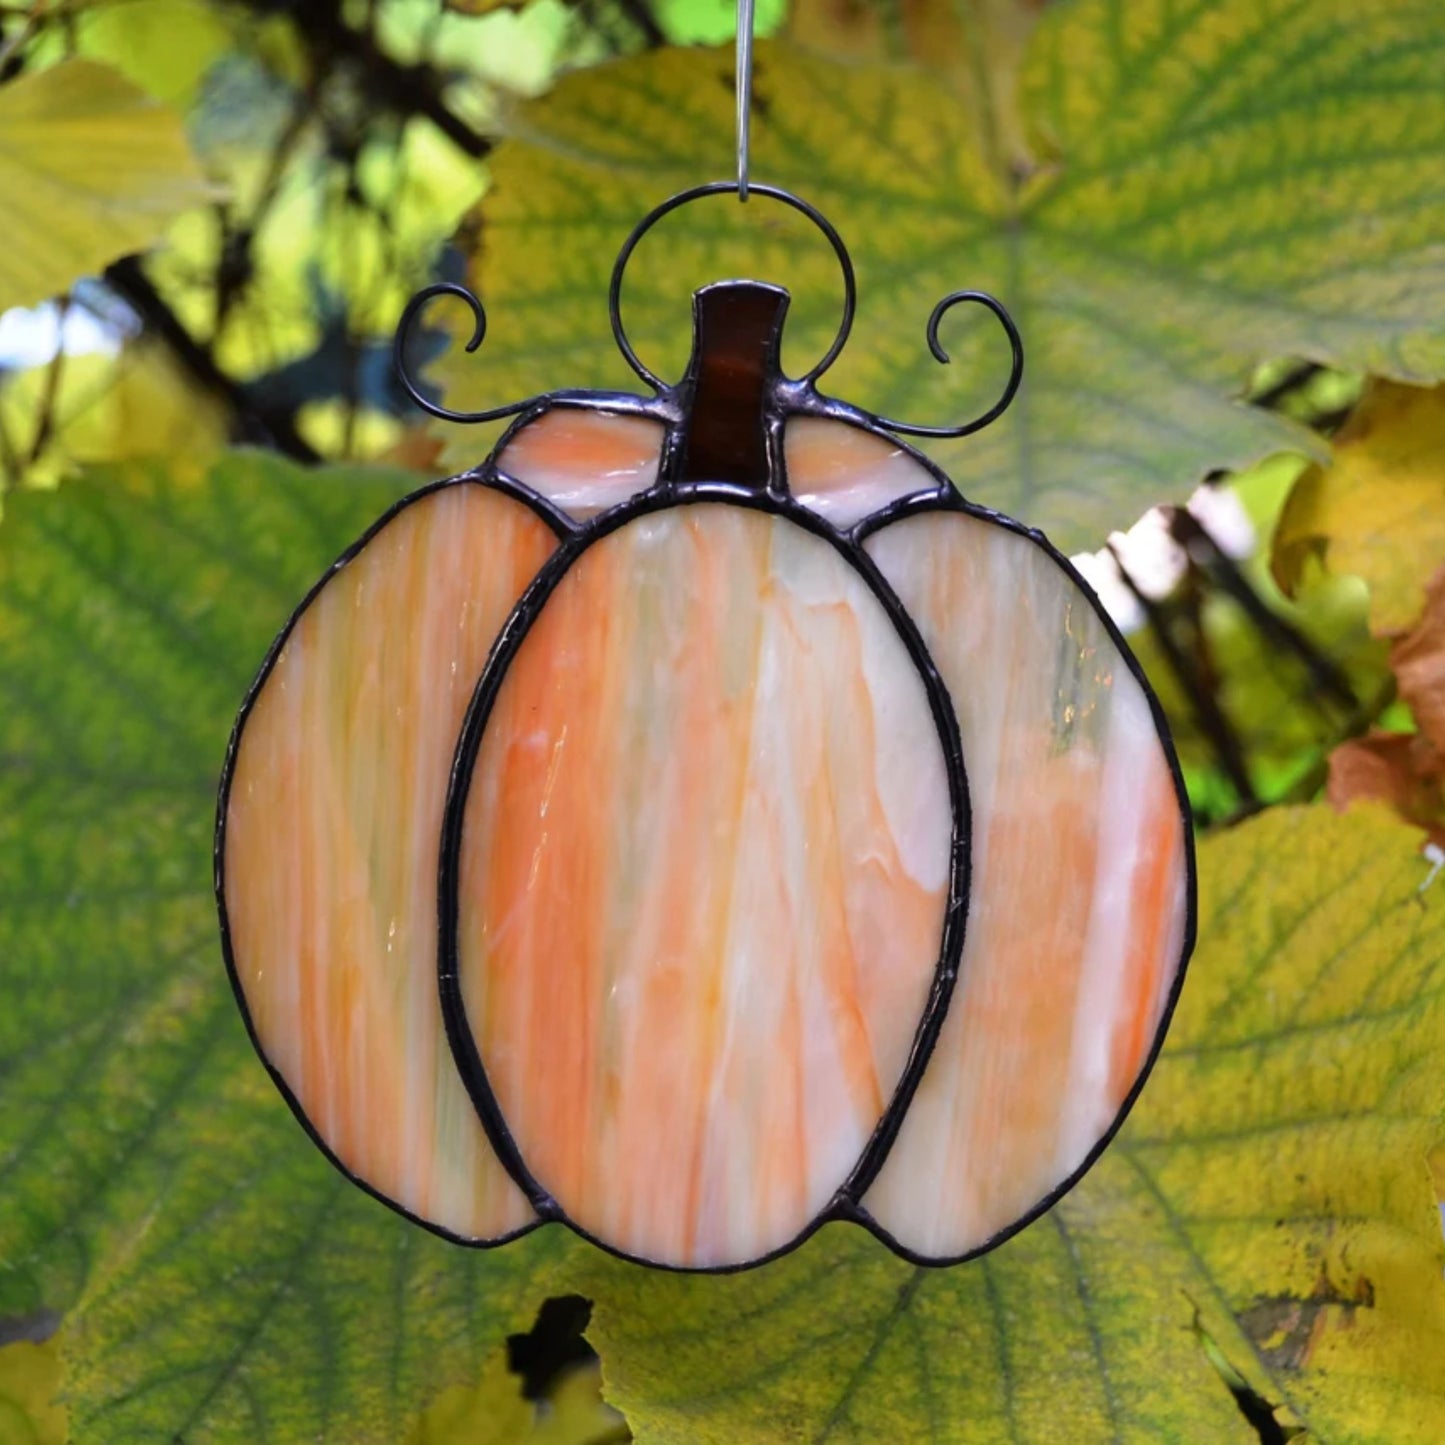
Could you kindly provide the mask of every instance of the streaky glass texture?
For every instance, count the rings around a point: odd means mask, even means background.
[[[498,1107],[530,1173],[578,1225],[612,1247],[655,1262],[698,1267],[742,1264],[788,1244],[815,1219],[855,1168],[900,1079],[937,970],[952,861],[952,809],[944,751],[922,678],[892,619],[857,569],[825,540],[777,514],[698,502],[638,516],[588,546],[561,579],[508,664],[483,733],[465,804],[459,875],[458,974],[465,1014]]]
[[[444,1039],[437,990],[437,869],[447,782],[464,711],[498,630],[557,539],[523,503],[475,484],[459,484],[427,493],[398,512],[320,591],[300,616],[254,700],[237,747],[225,821],[224,894],[234,970],[260,1047],[323,1142],[352,1174],[418,1217],[465,1238],[496,1238],[532,1220],[530,1205],[495,1158]]]
[[[512,435],[497,459],[498,470],[526,484],[576,521],[586,519],[650,487],[657,479],[664,433],[663,424],[647,418],[556,405]]]
[[[844,531],[891,502],[924,490],[939,490],[939,484],[893,439],[823,418],[793,416],[785,427],[785,459],[789,488],[794,497]]]
[[[1091,602],[1063,566],[1033,540],[995,522],[951,511],[933,511],[900,519],[871,535],[865,545],[914,618],[954,700],[968,772],[973,821],[971,894],[959,980],[942,1033],[890,1155],[863,1203],[897,1241],[924,1257],[945,1259],[976,1249],[1033,1209],[1070,1177],[1109,1130],[1153,1048],[1184,955],[1188,903],[1187,839],[1174,777],[1147,698]]]

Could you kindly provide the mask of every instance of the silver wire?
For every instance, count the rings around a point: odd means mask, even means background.
[[[737,0],[736,71],[738,196],[741,203],[748,201],[753,29],[754,25],[754,0]]]

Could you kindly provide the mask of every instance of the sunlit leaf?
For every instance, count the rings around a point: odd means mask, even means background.
[[[64,357],[56,379],[49,364],[9,377],[0,389],[0,421],[13,441],[33,453],[33,439],[43,419],[49,417],[41,451],[25,463],[18,480],[34,485],[52,485],[84,465],[167,458],[177,480],[197,481],[226,443],[226,419],[220,404],[199,389],[157,342],[130,344],[117,355],[91,354]]]
[[[922,346],[923,325],[936,299],[960,285],[990,288],[1011,306],[1029,349],[1025,386],[1010,416],[983,435],[933,448],[968,494],[1045,527],[1066,550],[1092,544],[1158,499],[1185,494],[1203,472],[1306,444],[1300,427],[1235,400],[1261,357],[1296,353],[1416,380],[1445,370],[1445,102],[1445,9],[1408,0],[1360,6],[1345,0],[1209,0],[1181,9],[1165,0],[1082,0],[1046,10],[1023,59],[1018,96],[1034,145],[1030,172],[1004,162],[947,80],[904,66],[835,63],[780,43],[759,46],[753,177],[795,189],[823,208],[854,248],[862,300],[856,338],[827,383],[829,390],[904,419],[943,425],[976,414],[1002,386],[1007,354],[996,330],[950,316],[942,333],[956,364],[940,368]],[[494,189],[480,208],[478,277],[494,332],[480,359],[459,356],[438,371],[464,405],[563,386],[628,383],[607,334],[604,300],[610,263],[634,221],[671,191],[733,173],[731,54],[665,50],[567,78],[550,97],[524,109],[494,160]],[[800,371],[820,356],[839,314],[836,266],[822,241],[771,206],[717,200],[678,216],[637,256],[624,307],[637,349],[664,377],[679,375],[687,346],[691,286],[746,271],[790,284],[795,300],[785,363]],[[452,457],[470,456],[474,443],[458,439]]]
[[[572,1282],[597,1298],[591,1337],[604,1357],[608,1390],[644,1442],[933,1442],[1259,1441],[1202,1343],[1206,1337],[1281,1424],[1306,1424],[1310,1439],[1404,1445],[1439,1441],[1445,1422],[1445,1253],[1425,1158],[1445,1129],[1445,894],[1427,888],[1419,834],[1374,810],[1342,818],[1318,807],[1272,812],[1203,844],[1200,945],[1164,1055],[1126,1129],[1085,1182],[1048,1216],[979,1262],[938,1272],[901,1265],[852,1228],[830,1227],[793,1257],[762,1271],[727,1278],[661,1277],[598,1259]]]
[[[77,58],[0,85],[0,195],[5,198],[5,244],[0,250],[0,309],[41,301],[117,257],[152,246],[178,214],[218,194],[202,176],[188,147],[179,117],[108,66]]]
[[[1413,626],[1423,610],[1427,585],[1445,561],[1445,387],[1426,389],[1382,382],[1373,385],[1340,432],[1331,464],[1311,468],[1299,481],[1286,506],[1275,537],[1274,567],[1284,586],[1295,590],[1308,576],[1312,562],[1320,562],[1331,572],[1361,576],[1370,588],[1370,621],[1377,634],[1399,633]]]
[[[518,1377],[508,1373],[499,1355],[474,1387],[454,1387],[443,1392],[420,1419],[403,1445],[619,1445],[630,1438],[617,1412],[603,1402],[596,1363],[565,1370],[545,1399],[535,1404],[522,1399]]]
[[[0,1346],[0,1438],[8,1445],[67,1445],[67,1420],[64,1408],[55,1401],[61,1382],[61,1370],[57,1343],[52,1339],[42,1342],[20,1340]]]
[[[190,104],[210,67],[235,44],[236,30],[226,6],[207,0],[103,0],[86,8],[78,18],[76,39],[82,55],[109,63],[153,97],[182,110]]]

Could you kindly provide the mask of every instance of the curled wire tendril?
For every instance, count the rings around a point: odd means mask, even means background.
[[[483,303],[472,291],[459,283],[443,282],[430,285],[417,292],[407,304],[398,323],[393,345],[393,363],[402,385],[413,402],[431,415],[450,422],[465,424],[481,423],[520,413],[533,404],[533,398],[481,411],[465,412],[453,410],[431,400],[421,389],[408,369],[406,356],[407,346],[421,312],[430,301],[441,296],[453,296],[465,302],[473,315],[473,332],[464,349],[468,353],[475,353],[486,336],[487,320]]]
[[[973,303],[983,306],[994,314],[1003,327],[1011,346],[1011,364],[1009,378],[999,398],[991,408],[968,422],[955,427],[920,426],[882,417],[875,418],[879,426],[894,432],[925,437],[952,438],[965,436],[981,430],[999,417],[1013,401],[1022,380],[1024,359],[1021,335],[1004,305],[990,294],[982,291],[964,289],[949,293],[937,303],[929,317],[926,332],[929,351],[940,364],[948,365],[952,359],[939,341],[938,328],[946,313],[958,304]]]
[[[811,389],[841,352],[849,336],[856,308],[856,282],[851,256],[839,233],[815,207],[782,188],[740,181],[707,183],[673,195],[645,215],[626,238],[614,264],[608,295],[609,318],[617,347],[635,373],[662,396],[672,389],[641,362],[626,336],[621,317],[621,292],[626,266],[639,242],[659,220],[685,204],[713,195],[744,192],[771,198],[801,213],[817,227],[833,250],[841,269],[844,286],[843,316],[838,331],[822,359],[798,380],[803,387]],[[411,401],[431,415],[458,424],[482,423],[523,412],[536,403],[535,397],[481,411],[459,412],[429,399],[407,367],[406,348],[426,304],[444,295],[464,301],[473,314],[473,332],[464,349],[473,354],[486,338],[487,320],[482,301],[460,283],[442,282],[425,287],[410,300],[400,317],[393,348],[394,367]],[[939,339],[939,324],[954,306],[971,302],[989,309],[1002,325],[1011,347],[1011,370],[999,399],[986,411],[958,427],[924,426],[876,416],[872,419],[884,430],[921,437],[956,438],[977,432],[995,420],[1012,404],[1023,375],[1023,345],[1017,328],[1003,304],[987,292],[958,289],[937,302],[925,327],[929,351],[941,365],[951,360]]]

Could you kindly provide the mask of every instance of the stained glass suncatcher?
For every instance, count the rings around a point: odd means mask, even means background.
[[[316,586],[267,657],[235,728],[218,810],[217,887],[229,968],[257,1047],[283,1092],[323,1149],[356,1181],[430,1228],[467,1243],[496,1243],[546,1219],[649,1264],[694,1269],[740,1268],[782,1252],[826,1219],[855,1219],[911,1259],[952,1262],[990,1247],[1045,1208],[1093,1162],[1137,1094],[1165,1027],[1193,941],[1191,830],[1177,764],[1140,670],[1096,599],[1038,532],[973,506],[898,436],[899,425],[820,395],[814,384],[847,335],[807,378],[785,381],[777,365],[787,294],[753,281],[705,287],[695,298],[695,349],[686,377],[674,387],[653,378],[618,338],[655,395],[557,393],[507,410],[520,414],[490,458],[473,472],[421,490],[384,517]]]

